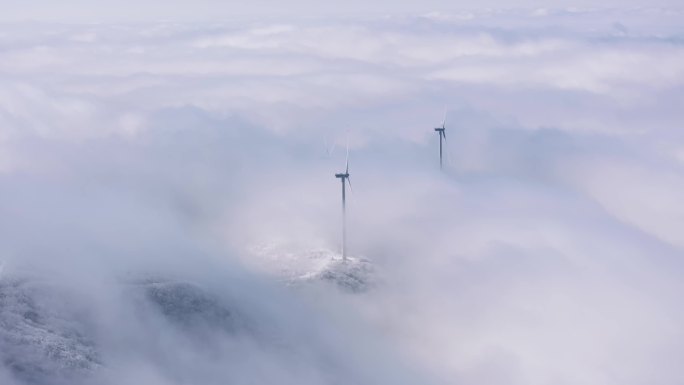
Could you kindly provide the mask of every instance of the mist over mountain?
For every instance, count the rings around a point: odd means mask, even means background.
[[[684,14],[672,7],[550,8],[494,8],[421,13],[400,12],[379,16],[244,18],[202,23],[161,21],[105,23],[15,22],[0,24],[0,383],[4,385],[101,384],[499,384],[682,384],[684,294],[684,130]],[[333,174],[343,171],[348,143],[352,190],[347,198],[350,263],[340,262],[340,184]],[[446,115],[445,169],[439,170],[437,127]]]

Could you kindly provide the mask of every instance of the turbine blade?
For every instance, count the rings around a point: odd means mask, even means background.
[[[331,157],[335,150],[337,145],[336,141],[332,141],[332,145],[328,145],[328,141],[326,139],[325,143],[325,147],[326,153],[328,157]]]
[[[446,123],[447,119],[447,109],[445,106],[444,116],[443,121],[442,128],[445,128]]]
[[[347,138],[346,154],[345,169],[345,173],[348,174],[349,172],[349,143]]]
[[[446,131],[444,130],[439,132],[441,133],[443,137],[445,142],[446,142]]]
[[[350,192],[354,193],[353,192],[351,181],[349,175],[347,178],[346,176],[346,180],[349,186],[350,190]]]
[[[446,156],[446,163],[448,166],[452,166],[454,162],[453,161],[451,155],[451,153],[448,148],[447,148],[445,152]]]

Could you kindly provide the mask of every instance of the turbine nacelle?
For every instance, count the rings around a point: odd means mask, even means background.
[[[446,134],[445,127],[441,127],[439,128],[434,128],[434,131],[438,132],[440,139],[443,138],[446,140]]]
[[[334,177],[339,178],[349,178],[350,173],[338,173],[334,175],[336,176]]]

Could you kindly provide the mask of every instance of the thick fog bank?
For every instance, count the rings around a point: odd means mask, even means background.
[[[684,54],[682,13],[670,8],[597,9],[550,8],[448,12],[403,16],[187,24],[167,22],[128,24],[13,23],[0,25],[0,379],[2,384],[385,384],[683,384],[684,312],[681,306],[684,247],[684,133]],[[340,183],[333,173],[344,171],[347,142],[352,187],[347,200],[350,264],[340,264]],[[447,115],[443,171],[439,171],[437,127]]]

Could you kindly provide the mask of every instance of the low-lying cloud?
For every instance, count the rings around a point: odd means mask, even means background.
[[[680,307],[684,216],[684,137],[681,131],[684,72],[682,14],[668,9],[642,8],[626,10],[497,10],[367,18],[285,19],[272,22],[93,24],[5,24],[0,27],[0,347],[0,383],[119,383],[180,384],[200,383],[385,384],[445,383],[498,384],[678,384],[684,380],[677,364],[684,358],[683,313]],[[314,279],[287,286],[288,278],[339,248],[339,183],[332,174],[342,170],[348,141],[353,190],[349,199],[350,250],[375,265],[373,289],[353,294]],[[435,126],[447,109],[446,169],[439,173]]]

